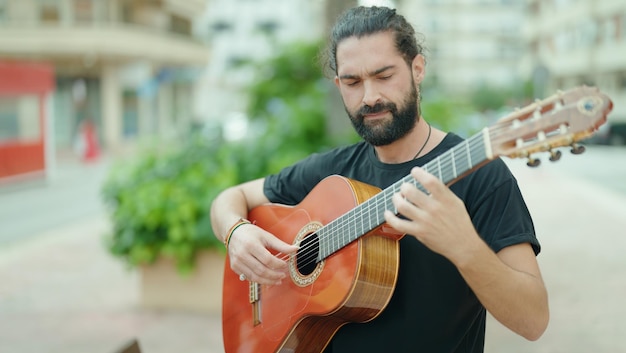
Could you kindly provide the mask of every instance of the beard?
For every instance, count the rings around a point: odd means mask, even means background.
[[[358,134],[367,142],[375,146],[381,146],[388,145],[409,133],[414,128],[416,120],[419,119],[418,113],[419,109],[418,94],[415,83],[411,81],[411,89],[405,96],[401,103],[400,109],[396,104],[391,102],[385,103],[378,103],[373,106],[366,105],[360,108],[357,112],[353,114],[344,106],[352,124]],[[389,111],[392,116],[391,121],[385,120],[379,120],[371,122],[366,122],[364,116],[368,114],[378,113],[384,111]]]

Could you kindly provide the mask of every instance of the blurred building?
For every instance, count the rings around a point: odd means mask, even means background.
[[[193,98],[199,72],[208,62],[208,48],[195,38],[194,21],[205,10],[206,2],[202,0],[0,0],[0,60],[19,62],[41,62],[53,66],[56,90],[53,99],[54,120],[51,128],[56,149],[61,150],[70,149],[76,140],[80,124],[84,121],[94,122],[101,142],[110,151],[115,151],[143,136],[165,136],[184,132],[195,117]]]
[[[544,96],[558,89],[565,89],[584,84],[597,86],[611,97],[614,103],[613,113],[609,117],[609,122],[613,127],[613,132],[622,131],[621,135],[611,137],[626,143],[626,97],[626,0],[528,0],[528,19],[523,30],[527,47],[522,63],[522,69],[525,76],[533,78],[536,89],[536,96]]]
[[[427,64],[427,78],[445,92],[462,94],[467,93],[481,85],[496,87],[508,87],[521,83],[524,78],[518,74],[519,59],[524,51],[521,29],[524,19],[524,3],[516,0],[413,0],[399,2],[399,11],[415,26],[415,30],[425,35]]]
[[[255,78],[253,66],[247,64],[261,61],[274,55],[281,46],[291,42],[316,40],[321,38],[324,20],[323,14],[325,1],[299,0],[258,0],[254,1],[210,0],[202,20],[203,35],[207,38],[211,48],[211,63],[208,67],[203,85],[204,98],[199,109],[206,119],[215,123],[224,123],[226,137],[235,138],[245,133],[245,114],[247,101],[245,87]]]

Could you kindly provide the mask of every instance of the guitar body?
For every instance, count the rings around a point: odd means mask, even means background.
[[[399,265],[399,239],[403,236],[383,224],[320,262],[311,264],[300,251],[290,259],[290,275],[278,286],[263,286],[245,281],[240,281],[238,275],[231,270],[228,258],[225,266],[222,317],[225,351],[229,353],[322,352],[336,331],[347,322],[367,322],[377,317],[390,300],[396,282]],[[257,207],[249,212],[248,219],[288,243],[300,243],[301,249],[312,246],[306,242],[316,236],[315,231],[379,192],[378,188],[338,176],[331,176],[320,182],[300,204],[293,206],[270,204]]]

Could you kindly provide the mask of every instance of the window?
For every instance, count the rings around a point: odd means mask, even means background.
[[[554,39],[554,48],[557,53],[563,53],[568,51],[575,47],[575,34],[568,28],[561,31],[555,34]]]
[[[266,21],[257,22],[256,27],[260,32],[269,36],[273,36],[280,26],[277,22],[270,20]]]
[[[441,30],[441,26],[438,20],[436,19],[430,19],[430,21],[428,21],[427,26],[428,30],[432,33],[436,33]]]
[[[190,36],[192,30],[190,21],[182,17],[175,15],[170,15],[170,30],[174,33],[183,35],[188,36]]]
[[[122,133],[125,138],[131,139],[137,136],[139,131],[139,103],[138,98],[136,92],[126,90],[123,92],[122,103],[123,107],[122,126]]]
[[[60,17],[59,2],[54,0],[39,0],[39,17],[41,22],[48,23],[56,23],[60,22]]]
[[[626,89],[626,72],[622,72],[619,76],[619,88],[622,90]]]
[[[75,20],[80,23],[81,22],[93,22],[94,18],[94,5],[93,0],[73,0],[74,4],[74,12]]]
[[[602,24],[602,30],[599,36],[599,40],[605,43],[611,43],[615,41],[617,32],[617,18],[607,18]]]
[[[597,42],[598,34],[598,25],[594,20],[590,20],[585,22],[577,28],[576,46],[582,48],[587,48],[593,46]]]
[[[25,141],[40,140],[41,130],[39,118],[39,101],[37,96],[20,96],[18,97],[0,97],[0,141],[13,140]]]
[[[16,138],[18,135],[18,122],[17,111],[16,107],[15,100],[7,97],[0,97],[0,141],[8,140]]]
[[[8,7],[7,0],[0,0],[0,23],[5,22],[7,19],[8,21]]]
[[[521,51],[519,45],[516,43],[500,43],[498,47],[498,52],[500,60],[501,59],[513,59],[517,58],[521,55]]]

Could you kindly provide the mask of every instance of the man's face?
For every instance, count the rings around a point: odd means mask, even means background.
[[[399,108],[394,102],[382,103],[376,103],[374,106],[364,105],[355,113],[350,112],[346,106],[346,110],[353,126],[359,135],[366,141],[375,146],[380,146],[387,145],[402,137],[412,130],[415,124],[417,116],[417,91],[414,83],[411,80],[411,90],[406,94]],[[391,120],[382,119],[374,120],[367,119],[368,114],[376,114],[383,112],[387,112],[391,113]]]
[[[335,81],[341,92],[345,108],[355,129],[364,140],[376,146],[381,146],[389,144],[406,135],[414,126],[418,118],[418,96],[416,83],[421,81],[423,66],[416,65],[408,66],[401,55],[396,50],[393,41],[393,35],[389,32],[384,32],[358,38],[352,37],[345,39],[337,46],[337,62],[338,74]],[[419,57],[418,64],[423,63],[423,58]],[[413,70],[418,70],[417,75]]]

